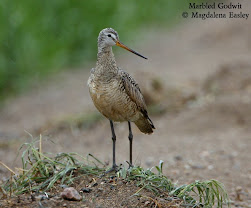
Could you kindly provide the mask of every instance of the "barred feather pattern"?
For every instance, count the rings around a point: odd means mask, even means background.
[[[88,85],[91,97],[95,106],[104,116],[113,121],[117,122],[129,121],[134,122],[141,132],[148,134],[152,133],[154,128],[155,128],[151,120],[148,115],[146,105],[143,96],[139,87],[136,81],[126,72],[116,66],[116,63],[111,47],[105,46],[102,45],[102,34],[100,34],[99,41],[100,45],[96,67],[91,70],[91,75],[88,80]]]

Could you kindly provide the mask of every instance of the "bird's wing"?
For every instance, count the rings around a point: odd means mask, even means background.
[[[123,86],[123,87],[125,90],[125,91],[132,101],[137,105],[138,109],[142,112],[144,116],[148,117],[145,101],[142,94],[140,89],[136,81],[126,72],[121,69],[119,69],[119,74],[121,78]]]
[[[134,79],[126,72],[121,69],[119,69],[118,72],[120,76],[122,82],[122,86],[129,97],[136,105],[145,118],[146,118],[151,126],[151,128],[155,129],[153,122],[151,120],[148,115],[146,104],[140,89],[138,85]],[[152,133],[152,130],[151,131]]]

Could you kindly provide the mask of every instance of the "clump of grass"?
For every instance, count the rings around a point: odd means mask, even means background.
[[[217,207],[223,207],[224,203],[225,204],[229,207],[230,207],[230,201],[228,197],[228,195],[225,189],[223,184],[216,180],[210,179],[212,180],[202,181],[196,181],[193,183],[187,185],[183,185],[178,187],[174,189],[170,192],[170,195],[174,195],[178,197],[183,199],[186,206],[190,206],[194,204],[198,205],[205,207],[213,207],[217,202]]]
[[[130,181],[133,180],[137,181],[137,185],[142,188],[136,193],[136,194],[140,192],[142,189],[146,189],[153,192],[157,195],[164,192],[172,190],[174,186],[170,180],[162,174],[163,161],[161,161],[159,165],[159,166],[154,167],[157,169],[158,173],[159,174],[155,174],[152,170],[153,169],[148,169],[144,170],[143,168],[138,166],[127,169],[124,167],[119,170],[117,174],[118,176]]]
[[[41,143],[41,136],[40,139],[40,148],[37,148],[36,145],[37,141],[33,141],[32,143],[26,143],[22,145],[20,149],[26,147],[21,156],[22,162],[22,167],[23,168],[19,169],[20,174],[16,174],[3,185],[4,189],[8,192],[12,191],[14,194],[18,195],[22,193],[43,190],[45,191],[54,188],[55,184],[69,184],[73,183],[78,176],[77,172],[88,175],[97,175],[104,171],[104,168],[98,167],[97,163],[98,164],[103,166],[103,164],[97,159],[90,154],[88,158],[83,157],[76,153],[60,153],[55,156],[50,156],[50,154],[44,153],[42,152]],[[86,162],[82,162],[77,158],[80,158]]]
[[[142,167],[132,167],[128,169],[123,168],[118,172],[118,176],[123,178],[127,180],[136,180],[139,187],[142,187],[134,194],[139,194],[142,189],[146,189],[153,192],[157,195],[161,195],[166,192],[168,192],[170,196],[174,196],[179,198],[183,200],[183,206],[188,207],[213,207],[216,203],[218,208],[224,205],[230,206],[228,195],[225,189],[223,184],[215,180],[201,181],[196,181],[193,183],[186,185],[177,186],[170,181],[167,177],[163,175],[163,161],[160,161],[159,166],[154,166],[158,172],[157,174],[153,173],[151,169],[144,170]]]
[[[97,176],[102,176],[105,172],[105,167],[103,163],[92,155],[90,153],[87,157],[83,157],[76,153],[61,153],[54,156],[48,153],[42,153],[42,138],[40,135],[40,139],[41,140],[23,144],[20,149],[24,147],[26,148],[23,152],[21,157],[22,161],[22,168],[20,169],[18,174],[8,168],[13,176],[2,186],[3,191],[8,193],[18,195],[26,192],[45,191],[56,188],[56,185],[68,185],[74,183],[75,180],[84,175]],[[155,167],[157,173],[153,173],[153,168],[145,170],[140,166],[127,168],[126,166],[122,166],[116,176],[122,178],[128,181],[136,181],[136,185],[141,188],[134,195],[139,195],[141,190],[145,189],[152,192],[157,196],[161,196],[166,195],[180,198],[183,202],[182,206],[189,207],[212,207],[216,205],[221,208],[225,203],[229,208],[229,199],[224,187],[221,183],[215,180],[201,181],[196,181],[188,185],[176,186],[178,185],[172,183],[167,177],[163,175],[163,161],[160,161],[159,165]]]

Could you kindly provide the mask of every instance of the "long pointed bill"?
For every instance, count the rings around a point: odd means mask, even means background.
[[[125,49],[141,57],[145,59],[147,59],[147,58],[137,52],[133,50],[121,43],[122,42],[117,41],[116,44],[116,45]]]

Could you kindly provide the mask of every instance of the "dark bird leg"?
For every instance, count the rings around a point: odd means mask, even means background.
[[[110,120],[111,131],[112,133],[113,147],[113,161],[112,170],[116,170],[117,167],[116,162],[115,151],[116,137],[113,124],[112,120]]]
[[[128,121],[129,133],[128,140],[129,138],[129,144],[130,158],[130,164],[129,164],[131,168],[132,164],[132,147],[133,135],[131,129],[131,125],[130,121]]]

